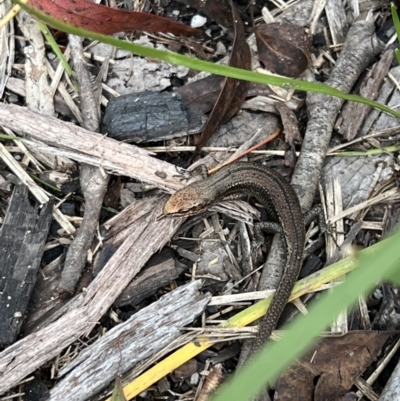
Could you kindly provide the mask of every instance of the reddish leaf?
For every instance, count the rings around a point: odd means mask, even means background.
[[[176,35],[195,34],[201,33],[201,31],[179,23],[157,16],[145,13],[120,10],[93,3],[87,0],[30,0],[28,4],[32,7],[54,18],[78,27],[103,34],[112,34],[123,31],[134,31],[139,30],[155,32],[169,32]]]

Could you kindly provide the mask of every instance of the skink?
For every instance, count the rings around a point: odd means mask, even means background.
[[[282,276],[266,314],[259,322],[259,331],[253,343],[250,353],[250,358],[258,351],[271,334],[288,300],[299,273],[302,263],[305,240],[305,232],[303,214],[296,194],[291,186],[279,173],[255,163],[249,163],[239,162],[222,168],[213,174],[204,179],[191,184],[173,194],[164,207],[164,216],[184,216],[193,215],[205,210],[214,204],[228,197],[232,197],[239,194],[248,194],[253,196],[266,208],[272,221],[280,225],[284,240],[286,255],[286,260]],[[263,228],[269,229],[275,226],[266,224]]]

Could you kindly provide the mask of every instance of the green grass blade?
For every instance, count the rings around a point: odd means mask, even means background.
[[[70,77],[74,77],[74,73],[71,68],[68,62],[65,58],[58,45],[54,39],[48,27],[40,21],[36,21],[41,31],[54,52],[62,64],[66,72]]]
[[[367,293],[373,289],[377,282],[390,276],[398,267],[400,263],[400,255],[398,251],[400,240],[400,230],[386,240],[384,246],[379,252],[367,257],[360,254],[355,263],[360,265],[356,270],[349,274],[346,282],[336,288],[331,293],[327,293],[309,307],[309,315],[297,317],[291,324],[287,325],[288,330],[281,340],[275,343],[269,342],[251,364],[247,366],[219,389],[218,393],[211,401],[246,401],[260,391],[266,383],[276,379],[280,373],[296,358],[303,354],[317,337],[320,332],[324,330],[341,311],[355,304],[359,295]]]
[[[14,136],[12,136],[5,134],[0,134],[0,139],[3,140],[21,140],[22,138]]]
[[[146,47],[104,35],[71,26],[63,22],[54,19],[24,4],[19,0],[13,0],[13,2],[18,4],[28,12],[34,15],[43,22],[60,30],[80,36],[89,38],[103,42],[145,57],[155,58],[175,64],[182,65],[193,69],[229,77],[258,83],[267,84],[288,88],[334,96],[346,100],[366,104],[370,106],[400,119],[400,113],[396,112],[384,105],[356,95],[346,94],[336,89],[326,85],[318,83],[314,83],[287,78],[273,76],[221,65],[166,51]]]
[[[395,29],[397,36],[398,41],[400,44],[400,22],[397,11],[396,7],[392,2],[391,4],[391,13]],[[399,64],[400,64],[400,51],[397,49],[396,48],[395,53],[396,57]]]

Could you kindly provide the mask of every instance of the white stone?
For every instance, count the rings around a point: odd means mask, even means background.
[[[191,22],[190,24],[192,28],[199,28],[203,26],[207,22],[207,18],[200,15],[194,15],[191,20]]]

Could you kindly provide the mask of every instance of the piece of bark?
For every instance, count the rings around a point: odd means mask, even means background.
[[[32,206],[28,198],[28,190],[26,186],[20,185],[15,188],[9,204],[0,235],[0,273],[0,346],[11,344],[19,333],[36,278],[51,222],[52,202],[48,202],[39,212],[39,205]]]
[[[328,159],[323,168],[323,175],[322,182],[324,186],[325,184],[334,178],[338,178],[342,189],[343,203],[344,210],[354,206],[368,199],[376,184],[388,179],[392,175],[395,162],[391,156],[387,155],[375,155],[367,158],[363,157],[354,157],[350,158],[346,157],[335,156]]]
[[[29,302],[28,316],[22,328],[25,336],[29,334],[37,332],[55,320],[55,316],[62,316],[64,306],[67,305],[69,300],[60,298],[58,294],[57,288],[61,278],[61,267],[58,272],[55,267],[46,266],[45,270],[41,271],[33,292],[30,304]],[[85,291],[93,279],[92,269],[88,268],[83,271],[76,290],[77,295]],[[42,277],[42,275],[46,275],[47,273],[49,277],[46,276]]]
[[[279,100],[273,97],[268,97],[268,93],[267,95],[258,95],[255,97],[250,98],[243,103],[242,109],[247,109],[257,111],[261,111],[269,113],[279,114],[276,105],[282,102],[282,100]],[[293,96],[290,100],[286,101],[285,100],[285,104],[290,110],[297,111],[304,106],[304,99],[300,99]]]
[[[61,255],[42,269],[40,271],[37,278],[28,307],[27,317],[23,324],[22,331],[25,335],[29,334],[35,330],[40,325],[40,321],[45,318],[46,314],[54,308],[58,308],[66,304],[67,301],[62,299],[57,296],[57,288],[61,275],[61,265],[65,255]]]
[[[249,141],[256,132],[260,134],[257,138],[264,138],[272,134],[278,126],[278,117],[269,113],[260,113],[254,114],[244,110],[235,116],[216,131],[208,142],[208,146],[232,147],[237,146],[241,146],[244,142]]]
[[[326,152],[328,148],[335,120],[343,103],[342,99],[310,92],[307,96],[307,102],[309,118],[301,153],[292,180],[292,184],[299,198],[303,211],[310,210],[313,201]],[[383,50],[383,45],[375,35],[373,22],[367,21],[356,21],[350,29],[339,58],[328,79],[325,83],[344,92],[348,93],[360,75],[375,56]]]
[[[62,153],[60,149],[66,149],[69,156],[73,156],[74,160],[89,163],[96,166],[102,166],[105,170],[115,174],[136,178],[140,181],[149,182],[171,193],[185,185],[176,177],[176,170],[174,166],[150,156],[150,152],[128,144],[116,141],[72,124],[61,121],[55,118],[41,115],[22,107],[0,103],[0,124],[17,132],[23,133],[47,143],[47,146],[43,145],[49,152]],[[34,145],[40,149],[42,145]]]
[[[45,363],[55,357],[64,349],[82,335],[91,331],[122,291],[136,275],[152,254],[169,242],[182,221],[182,218],[173,218],[156,221],[156,217],[160,215],[166,198],[162,198],[157,203],[153,201],[152,212],[138,222],[136,232],[127,238],[96,278],[89,285],[84,292],[69,302],[60,313],[61,317],[35,333],[21,339],[0,353],[0,394],[15,386],[25,377]]]
[[[203,312],[211,297],[210,294],[200,294],[201,281],[194,281],[163,296],[156,302],[134,314],[129,320],[112,329],[94,343],[83,350],[78,357],[60,371],[59,376],[63,377],[50,391],[49,401],[65,400],[65,394],[68,394],[68,398],[77,401],[84,401],[101,390],[116,377],[127,371],[144,359],[154,355],[180,336],[180,329],[192,321]]]
[[[397,83],[400,78],[400,65],[391,69],[390,72],[393,77],[391,80],[387,80],[386,85],[386,93],[382,96],[386,97],[387,95],[387,99],[385,103],[388,107],[395,108],[398,106],[400,99],[400,94],[397,88]],[[371,128],[372,131],[376,131],[398,126],[400,120],[393,116],[388,115],[380,112],[380,113],[376,113],[375,116],[376,122],[375,120]],[[378,118],[377,114],[379,114]]]
[[[117,299],[113,305],[117,308],[126,305],[136,306],[143,300],[153,295],[161,288],[167,285],[177,278],[177,277],[189,267],[182,264],[175,258],[174,253],[171,248],[164,248],[161,252],[152,256],[148,263],[148,266],[135,278],[131,282]]]
[[[391,331],[396,330],[400,327],[400,315],[398,312],[398,306],[400,302],[398,289],[392,285],[388,283],[382,283],[381,290],[383,295],[381,304],[378,312],[375,316],[373,320],[371,325],[372,329],[379,330]]]
[[[324,10],[327,0],[319,0],[317,1],[313,1],[313,4],[311,14],[309,18],[309,23],[311,35],[313,35],[314,36],[317,32],[318,28],[320,28],[320,19],[321,15]]]
[[[8,79],[11,74],[12,68],[14,64],[15,50],[14,41],[15,43],[14,30],[14,24],[10,20],[0,31],[0,98],[6,101],[4,96],[3,98],[5,85],[7,84]],[[1,20],[9,13],[12,6],[11,2],[5,1],[0,4],[0,18]],[[8,100],[11,98],[7,95]]]
[[[367,116],[371,110],[370,106],[364,104],[353,102],[347,102],[344,106],[336,125],[340,134],[348,141],[354,139],[357,135]],[[388,73],[393,57],[393,50],[389,49],[383,54],[379,62],[375,63],[373,67],[368,72],[361,85],[359,95],[372,100],[376,100],[380,89]]]
[[[334,45],[339,45],[343,43],[345,39],[346,35],[348,31],[348,26],[347,19],[343,4],[341,0],[327,0],[325,7],[325,12],[328,20],[330,33],[331,33],[332,39]]]
[[[172,78],[185,79],[190,69],[187,67],[173,64],[163,61],[147,57],[136,56],[125,50],[117,49],[116,59],[111,61],[110,72],[105,83],[109,87],[121,95],[132,93],[139,93],[148,90],[157,92],[161,92],[171,87]],[[96,58],[96,54],[108,57],[112,46],[104,43],[99,43],[89,50]],[[139,39],[133,40],[134,43],[150,47],[155,45],[147,35],[142,35]],[[167,50],[163,44],[158,43],[157,48]],[[99,48],[104,49],[99,52]]]
[[[276,22],[286,22],[294,24],[301,26],[308,26],[310,21],[310,17],[315,0],[304,0],[300,2],[293,3],[276,18]]]
[[[391,126],[391,127],[399,125],[397,119],[393,117],[393,120],[397,122],[397,125],[392,125],[392,119],[388,119],[386,114],[382,113],[378,110],[372,109],[368,115],[365,119],[363,124],[359,132],[358,137],[362,137],[366,135],[371,131],[375,131],[379,126],[386,127]],[[396,85],[390,78],[384,81],[377,98],[377,102],[388,105],[391,101],[392,96],[394,101],[396,101],[397,95],[396,97],[397,89],[395,91]],[[396,82],[400,79],[400,65],[390,69],[390,73],[393,77]]]
[[[30,109],[34,110],[46,115],[54,116],[54,109],[53,100],[47,76],[45,48],[43,36],[38,26],[29,14],[24,11],[18,14],[19,26],[25,36],[28,40],[29,45],[24,49],[25,59],[25,82],[26,102]],[[53,169],[58,169],[62,166],[68,166],[72,168],[72,162],[64,157],[58,158],[51,155],[45,155],[40,152],[36,152],[33,148],[27,148],[35,157],[39,161]],[[75,229],[68,221],[58,209],[54,213],[54,217],[63,228],[69,233],[73,233]],[[37,190],[33,189],[32,191],[37,199],[43,204],[48,202],[48,198],[41,188]],[[27,181],[32,180],[25,171],[21,167],[22,174],[27,176],[27,180],[20,179],[31,189],[32,187]],[[38,197],[38,192],[42,192]],[[14,169],[9,165],[12,171]]]
[[[112,245],[105,244],[105,245],[100,251],[96,253],[95,259],[93,265],[93,276],[95,277],[102,269],[114,254],[116,252],[117,248]]]
[[[117,140],[138,143],[165,140],[197,133],[200,131],[206,120],[205,114],[192,107],[185,106],[179,93],[157,92],[146,91],[141,93],[133,93],[115,98],[112,98],[108,103],[102,123],[102,132]]]
[[[108,246],[112,246],[116,248],[124,241],[127,236],[134,233],[136,227],[132,223],[149,214],[154,206],[154,198],[151,199],[147,198],[137,199],[137,200],[126,208],[116,216],[110,219],[102,225],[100,230],[104,243]]]

